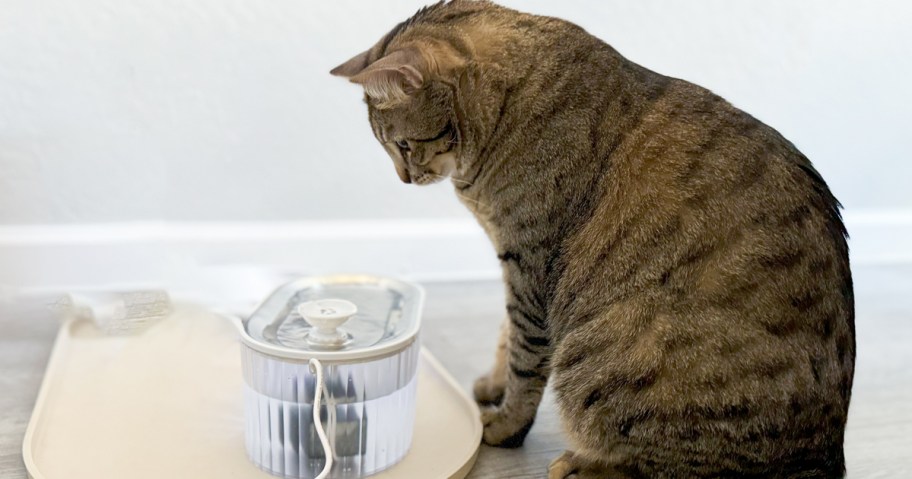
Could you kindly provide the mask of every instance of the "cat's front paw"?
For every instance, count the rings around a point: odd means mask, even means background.
[[[493,375],[489,374],[480,377],[475,381],[473,389],[474,397],[477,403],[482,406],[488,406],[492,405],[496,406],[501,404],[505,390],[505,385],[504,381],[495,379]]]
[[[504,412],[503,408],[499,407],[488,407],[482,409],[481,418],[484,427],[483,436],[483,442],[488,445],[496,447],[507,448],[517,448],[522,446],[525,438],[533,424],[534,418],[527,420],[523,420],[512,417]]]

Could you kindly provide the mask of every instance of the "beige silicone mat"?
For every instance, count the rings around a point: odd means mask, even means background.
[[[23,445],[23,459],[32,479],[185,478],[272,478],[249,462],[244,452],[242,389],[239,346],[234,328],[226,319],[199,309],[181,306],[174,315],[138,335],[127,337],[102,336],[91,322],[70,322],[61,326]],[[464,478],[475,462],[482,431],[477,408],[430,353],[423,349],[419,371],[417,416],[412,448],[402,462],[372,478]]]

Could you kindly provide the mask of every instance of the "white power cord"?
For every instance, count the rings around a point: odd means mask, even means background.
[[[315,427],[323,448],[325,459],[325,465],[321,472],[317,475],[315,479],[325,479],[329,474],[333,464],[333,455],[330,443],[323,427],[320,415],[321,403],[323,384],[323,375],[322,366],[319,360],[315,358],[310,358],[309,363],[311,373],[316,376],[316,387],[313,405],[313,420]]]

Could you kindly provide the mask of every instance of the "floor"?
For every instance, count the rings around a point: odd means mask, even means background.
[[[912,265],[896,266],[862,266],[854,268],[856,286],[858,361],[846,442],[846,453],[850,478],[885,478],[912,477]],[[56,321],[36,306],[0,304],[0,478],[26,478],[20,454],[21,443],[58,325]],[[422,336],[424,344],[436,355],[466,389],[470,388],[473,379],[486,371],[492,360],[498,327],[503,314],[502,286],[494,282],[427,284],[428,297]],[[500,450],[483,446],[470,478],[543,478],[548,463],[563,451],[565,445],[550,394],[546,396],[537,420],[522,449]]]

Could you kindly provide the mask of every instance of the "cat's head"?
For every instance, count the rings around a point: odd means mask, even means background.
[[[480,166],[481,152],[485,151],[503,112],[509,71],[503,67],[505,51],[528,36],[524,31],[511,29],[513,24],[533,21],[531,17],[484,0],[449,0],[424,8],[397,26],[372,47],[330,71],[363,87],[373,133],[392,159],[399,177],[406,183],[431,184],[452,175],[457,182],[461,177],[474,178]]]
[[[453,81],[462,62],[445,47],[422,39],[381,48],[383,42],[333,69],[331,74],[348,78],[351,82],[363,85],[372,131],[392,159],[397,173],[403,182],[421,185],[434,183],[448,177],[457,169],[460,152],[460,133],[454,112],[455,86]]]

